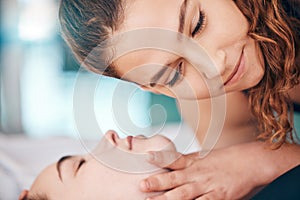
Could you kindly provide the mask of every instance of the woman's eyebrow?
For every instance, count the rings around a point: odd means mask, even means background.
[[[58,173],[59,178],[62,182],[61,170],[61,166],[63,162],[64,161],[65,161],[72,158],[73,157],[75,156],[73,156],[67,155],[69,156],[64,156],[60,158],[56,164],[56,168]]]
[[[178,31],[179,33],[183,33],[184,29],[185,20],[186,16],[187,5],[189,0],[184,0],[180,8],[179,21],[179,26]]]

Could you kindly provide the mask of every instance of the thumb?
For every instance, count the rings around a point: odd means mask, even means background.
[[[174,151],[150,151],[152,152],[148,152],[148,154],[147,158],[148,162],[162,168],[167,168],[172,170],[176,170],[183,169],[192,164],[196,157],[200,158],[199,157],[199,152],[195,153],[184,155],[178,152]]]
[[[19,196],[20,197],[17,199],[22,200],[26,198],[27,198],[28,192],[30,191],[27,190],[23,190]]]

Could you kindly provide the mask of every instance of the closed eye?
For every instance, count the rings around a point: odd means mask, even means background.
[[[78,172],[82,166],[86,161],[83,159],[82,158],[79,162],[78,166],[76,170],[75,174],[76,176]]]
[[[183,62],[180,62],[178,66],[177,67],[176,71],[173,77],[167,84],[168,85],[171,87],[175,85],[175,84],[179,79],[182,74],[183,66]]]
[[[205,14],[204,12],[200,10],[199,13],[199,18],[195,27],[193,31],[192,32],[192,37],[193,37],[203,29],[205,20],[206,19]]]

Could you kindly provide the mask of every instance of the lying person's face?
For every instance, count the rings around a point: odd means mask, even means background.
[[[112,131],[108,131],[105,136],[106,139],[102,139],[100,143],[93,153],[81,156],[72,156],[63,158],[57,163],[51,165],[44,169],[37,178],[29,191],[29,195],[40,194],[45,194],[48,199],[85,200],[102,199],[108,200],[125,199],[144,199],[147,195],[140,192],[138,185],[141,180],[155,172],[139,173],[128,173],[112,169],[115,166],[104,165],[94,156],[101,153],[104,154],[109,154],[117,149],[134,154],[139,153],[143,153],[154,150],[160,150],[165,147],[168,150],[176,150],[172,142],[163,136],[157,135],[150,138],[145,138],[141,136],[133,137],[134,138],[128,137],[124,139],[120,139],[116,133]]]

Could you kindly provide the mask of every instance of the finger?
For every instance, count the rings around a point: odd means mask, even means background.
[[[163,191],[174,188],[183,184],[187,182],[185,173],[181,171],[173,171],[171,172],[163,173],[161,174],[153,175],[145,179],[141,182],[140,187],[143,192],[162,191]]]
[[[200,197],[199,197],[194,200],[210,200],[214,199],[212,200],[224,199],[224,197],[222,197],[218,196],[215,192],[209,192],[205,194]]]
[[[164,168],[168,168],[174,170],[182,169],[185,168],[191,164],[196,158],[199,154],[198,152],[196,153],[185,155],[180,154],[179,152],[173,151],[153,151],[148,153],[148,161],[153,164],[159,167]]]
[[[29,191],[27,190],[23,190],[19,196],[19,198],[17,199],[21,200],[26,198],[28,194]]]
[[[152,152],[148,152],[148,156],[147,159],[150,163],[162,168],[166,168],[169,167],[180,158],[182,157],[182,154],[178,153],[180,152],[172,151],[150,151]]]
[[[198,187],[198,184],[194,183],[189,183],[176,188],[165,193],[159,196],[153,197],[152,197],[148,200],[187,200],[194,199],[202,194],[204,194],[199,190],[202,188]]]

